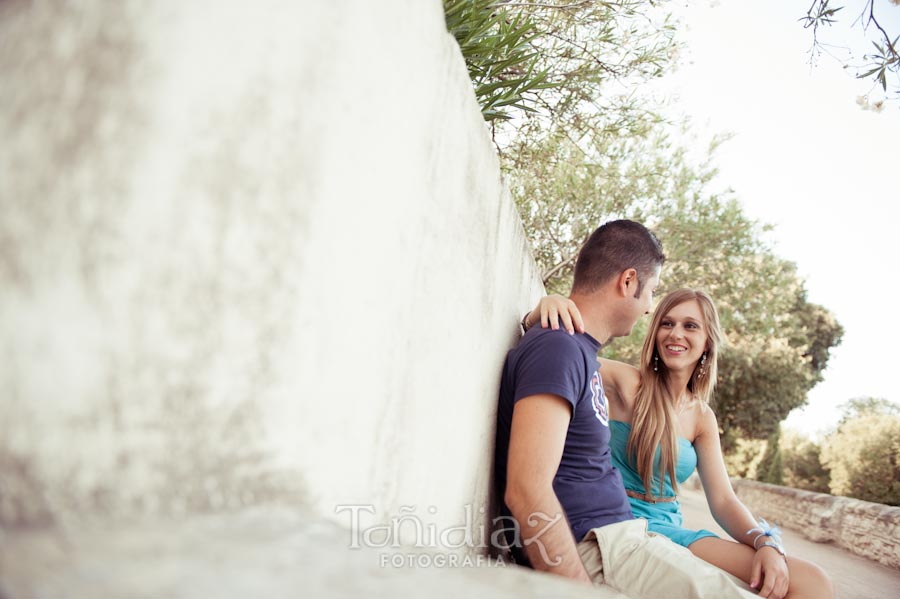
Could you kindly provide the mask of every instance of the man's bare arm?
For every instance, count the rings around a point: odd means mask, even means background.
[[[528,558],[534,568],[590,583],[590,579],[580,559],[568,522],[552,486],[552,482],[560,463],[572,410],[571,406],[564,398],[551,394],[540,394],[521,399],[515,404],[511,426],[507,473],[506,504],[520,525],[522,538]]]

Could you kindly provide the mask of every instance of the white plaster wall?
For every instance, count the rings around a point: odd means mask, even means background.
[[[66,522],[89,516],[106,520],[226,511],[278,501],[348,524],[349,514],[335,512],[336,504],[371,504],[371,522],[390,519],[405,505],[441,527],[462,523],[466,504],[479,516],[488,498],[497,384],[504,353],[517,337],[517,320],[542,290],[514,207],[502,184],[498,164],[457,47],[445,30],[440,0],[364,0],[136,2],[6,0],[0,4],[0,365],[0,524],[9,527]]]

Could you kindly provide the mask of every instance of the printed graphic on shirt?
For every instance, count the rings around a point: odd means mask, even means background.
[[[597,418],[603,425],[608,427],[609,417],[608,406],[608,402],[603,390],[599,372],[595,370],[590,383],[592,395],[592,404]]]

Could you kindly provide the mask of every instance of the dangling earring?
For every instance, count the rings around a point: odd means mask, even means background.
[[[656,372],[658,372],[658,354],[654,354],[654,365],[653,370]]]
[[[705,363],[707,356],[707,352],[704,352],[701,358],[699,371],[698,375],[698,379],[701,378],[706,374],[706,370],[704,369]]]

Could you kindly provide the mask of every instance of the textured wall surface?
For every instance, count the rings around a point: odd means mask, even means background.
[[[759,516],[785,527],[799,532],[809,539],[818,542],[831,542],[856,554],[900,570],[900,508],[853,499],[777,486],[743,479],[732,479],[732,483],[739,498]]]
[[[206,546],[197,538],[166,543],[147,529],[197,531],[197,517],[237,525],[226,516],[281,505],[349,527],[351,514],[340,505],[362,505],[360,528],[405,515],[422,516],[438,529],[487,518],[497,384],[505,350],[517,339],[517,320],[542,291],[517,214],[502,184],[498,163],[455,42],[446,33],[438,0],[268,2],[6,1],[0,5],[0,385],[0,519],[8,549],[0,558],[0,581],[27,596],[94,580],[96,592],[114,592],[101,564],[112,555],[167,556],[169,567]],[[406,543],[418,533],[411,524],[400,531]],[[487,534],[476,525],[475,545]],[[94,554],[97,564],[77,560]]]

